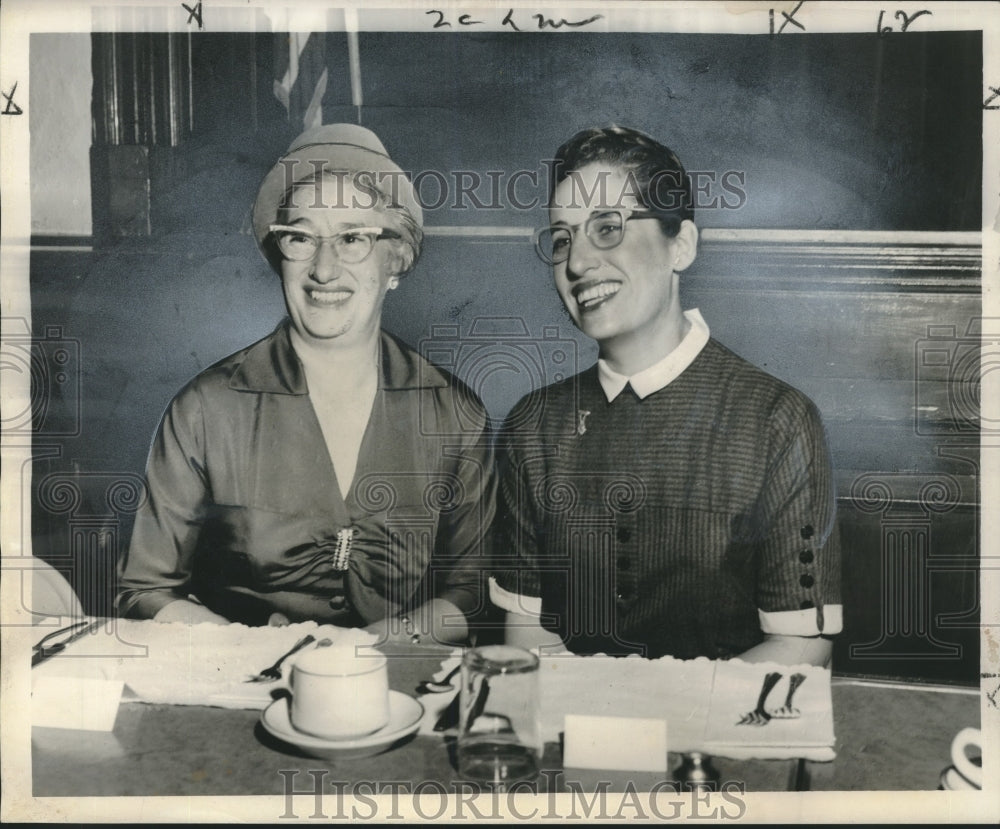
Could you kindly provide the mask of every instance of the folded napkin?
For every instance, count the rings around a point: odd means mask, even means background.
[[[835,740],[833,718],[830,670],[814,666],[803,665],[791,667],[774,663],[748,663],[733,659],[716,663],[711,693],[711,706],[705,728],[703,747],[706,752],[738,759],[775,759],[798,757],[821,761],[833,760]],[[756,705],[763,696],[763,705]]]
[[[283,681],[252,683],[245,680],[275,662],[308,633],[318,640],[329,638],[337,644],[373,645],[377,638],[364,631],[306,622],[280,627],[251,627],[240,624],[219,625],[208,623],[194,624],[109,619],[99,629],[73,643],[62,653],[40,664],[32,670],[33,677],[99,678],[124,681],[126,688],[125,699],[156,703],[262,709],[273,701],[275,691],[284,687]],[[282,671],[286,676],[292,657],[283,663]]]
[[[739,660],[713,661],[703,657],[693,660],[627,658],[558,654],[541,656],[542,735],[547,742],[557,740],[567,714],[666,719],[668,748],[680,752],[698,750],[735,759],[762,758],[800,758],[832,761],[834,740],[829,670],[805,665],[792,668],[774,663],[745,663]],[[767,675],[778,675],[769,680],[770,688],[763,705],[764,715],[754,715]],[[786,707],[793,675],[797,675],[791,706]]]

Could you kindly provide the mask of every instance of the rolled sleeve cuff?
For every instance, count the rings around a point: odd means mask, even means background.
[[[819,608],[812,608],[799,610],[768,612],[758,609],[758,614],[761,630],[766,634],[800,636],[833,635],[842,632],[842,604],[827,604]]]
[[[500,586],[494,577],[489,578],[489,590],[490,598],[494,605],[508,612],[535,617],[541,617],[541,598],[524,595],[512,592]]]

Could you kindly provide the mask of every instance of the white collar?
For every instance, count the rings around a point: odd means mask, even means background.
[[[611,369],[603,359],[598,360],[598,379],[609,402],[613,401],[629,383],[640,400],[664,388],[684,371],[694,360],[708,342],[710,335],[709,329],[698,309],[692,309],[684,312],[684,317],[691,323],[691,327],[677,347],[656,363],[630,377],[618,373]]]

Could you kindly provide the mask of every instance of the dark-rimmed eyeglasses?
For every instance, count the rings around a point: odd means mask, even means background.
[[[376,241],[383,239],[401,239],[400,233],[378,226],[349,228],[328,236],[322,236],[299,227],[275,224],[268,227],[282,255],[291,261],[306,261],[315,258],[322,243],[331,244],[339,260],[347,264],[359,263],[368,257],[373,249]]]
[[[584,233],[593,246],[603,251],[619,246],[624,239],[626,223],[633,219],[655,218],[664,215],[655,211],[640,209],[618,209],[593,212],[583,226]],[[534,237],[536,251],[541,259],[550,266],[564,262],[569,258],[574,234],[576,229],[565,225],[555,225],[542,228],[535,232]]]

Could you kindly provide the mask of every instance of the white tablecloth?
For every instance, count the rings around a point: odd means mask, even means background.
[[[668,727],[668,745],[671,751],[699,750],[735,758],[786,758],[833,759],[834,734],[829,670],[810,666],[787,667],[772,663],[752,664],[735,659],[727,661],[624,658],[562,654],[542,656],[540,672],[542,737],[547,741],[559,740],[566,714],[666,719]],[[156,703],[262,709],[272,702],[282,683],[247,683],[245,679],[280,657],[306,634],[340,640],[347,637],[364,646],[375,641],[368,633],[307,622],[281,627],[249,627],[242,625],[185,625],[110,619],[96,631],[76,641],[64,653],[35,667],[34,678],[55,677],[100,678],[125,682],[125,699]],[[765,675],[773,671],[781,675],[763,705],[768,712],[784,706],[793,672],[803,677],[792,702],[798,716],[768,719],[763,725],[739,724],[742,717],[755,708]],[[435,719],[454,693],[421,696],[427,712],[420,731],[431,734]],[[443,676],[458,660],[457,652],[443,661],[439,676]]]

